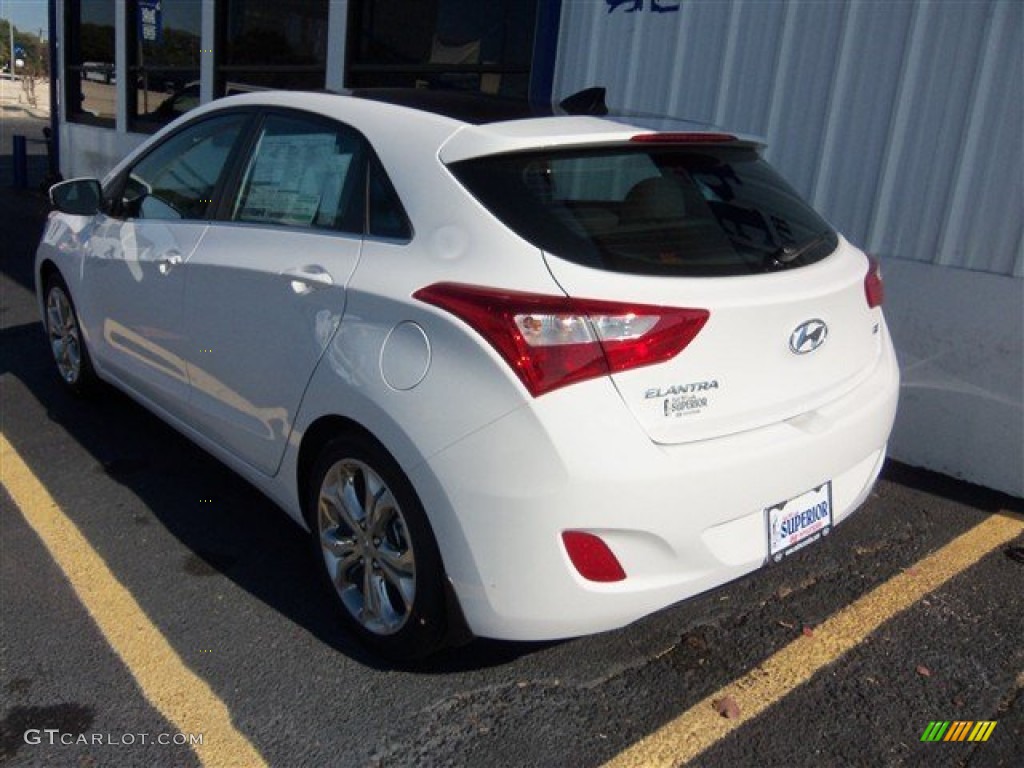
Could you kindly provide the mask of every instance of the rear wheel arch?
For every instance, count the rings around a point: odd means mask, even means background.
[[[299,448],[296,469],[297,487],[302,517],[314,536],[318,528],[317,511],[313,502],[311,489],[321,457],[338,441],[354,441],[366,444],[382,453],[403,476],[403,480],[410,493],[415,495],[431,536],[442,574],[443,606],[446,627],[443,639],[439,640],[438,646],[460,646],[471,641],[474,637],[462,612],[458,598],[447,576],[444,560],[429,512],[423,505],[416,488],[394,455],[371,431],[352,419],[338,415],[325,415],[315,420],[305,431]]]
[[[40,265],[37,277],[37,283],[40,287],[40,292],[46,284],[49,278],[54,275],[60,276],[62,280],[63,277],[59,269],[53,261],[49,259],[45,259]]]
[[[300,507],[304,521],[312,528],[314,522],[312,517],[314,510],[310,509],[308,489],[312,478],[312,473],[318,459],[327,445],[335,439],[349,435],[354,435],[371,441],[376,444],[390,455],[389,451],[375,438],[371,432],[354,420],[338,415],[325,415],[314,421],[304,432],[298,453],[296,468],[296,478]]]

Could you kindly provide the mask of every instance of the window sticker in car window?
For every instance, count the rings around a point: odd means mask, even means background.
[[[351,154],[338,154],[336,135],[332,132],[312,134],[279,136],[264,134],[258,146],[237,217],[241,220],[300,226],[334,226],[338,211],[342,185],[352,158]]]

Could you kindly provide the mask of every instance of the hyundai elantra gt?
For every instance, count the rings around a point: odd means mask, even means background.
[[[883,288],[877,264],[831,229],[762,159],[755,141],[686,124],[654,131],[635,118],[536,112],[482,96],[381,90],[340,94],[260,93],[228,98],[192,111],[131,154],[101,182],[82,178],[58,185],[36,261],[39,302],[57,370],[68,388],[82,393],[100,379],[122,389],[257,486],[311,532],[311,545],[342,619],[360,638],[391,658],[422,656],[465,634],[524,640],[561,638],[615,628],[760,567],[820,539],[864,502],[880,470],[897,403],[898,369],[882,311]]]

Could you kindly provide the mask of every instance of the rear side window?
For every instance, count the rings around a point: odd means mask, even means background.
[[[485,207],[521,236],[549,253],[584,265],[619,272],[689,276],[750,274],[809,264],[821,260],[835,249],[839,239],[826,222],[750,147],[633,147],[579,151],[522,153],[484,157],[453,164],[450,170]]]
[[[232,216],[235,221],[307,228],[330,229],[362,234],[364,202],[364,142],[359,134],[342,126],[312,118],[272,115],[265,119],[246,169]]]

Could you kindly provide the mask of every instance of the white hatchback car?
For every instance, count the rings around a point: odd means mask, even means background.
[[[652,131],[633,118],[532,112],[521,106],[467,94],[381,90],[341,94],[260,93],[228,98],[192,111],[129,155],[103,181],[76,179],[52,188],[54,206],[35,260],[39,300],[57,367],[67,386],[79,392],[100,378],[125,391],[255,484],[312,533],[311,541],[344,620],[365,641],[391,658],[427,655],[457,634],[528,640],[561,638],[615,628],[760,567],[821,538],[862,504],[880,471],[896,408],[899,373],[882,312],[882,284],[876,264],[834,232],[759,156],[757,143],[702,127]]]

